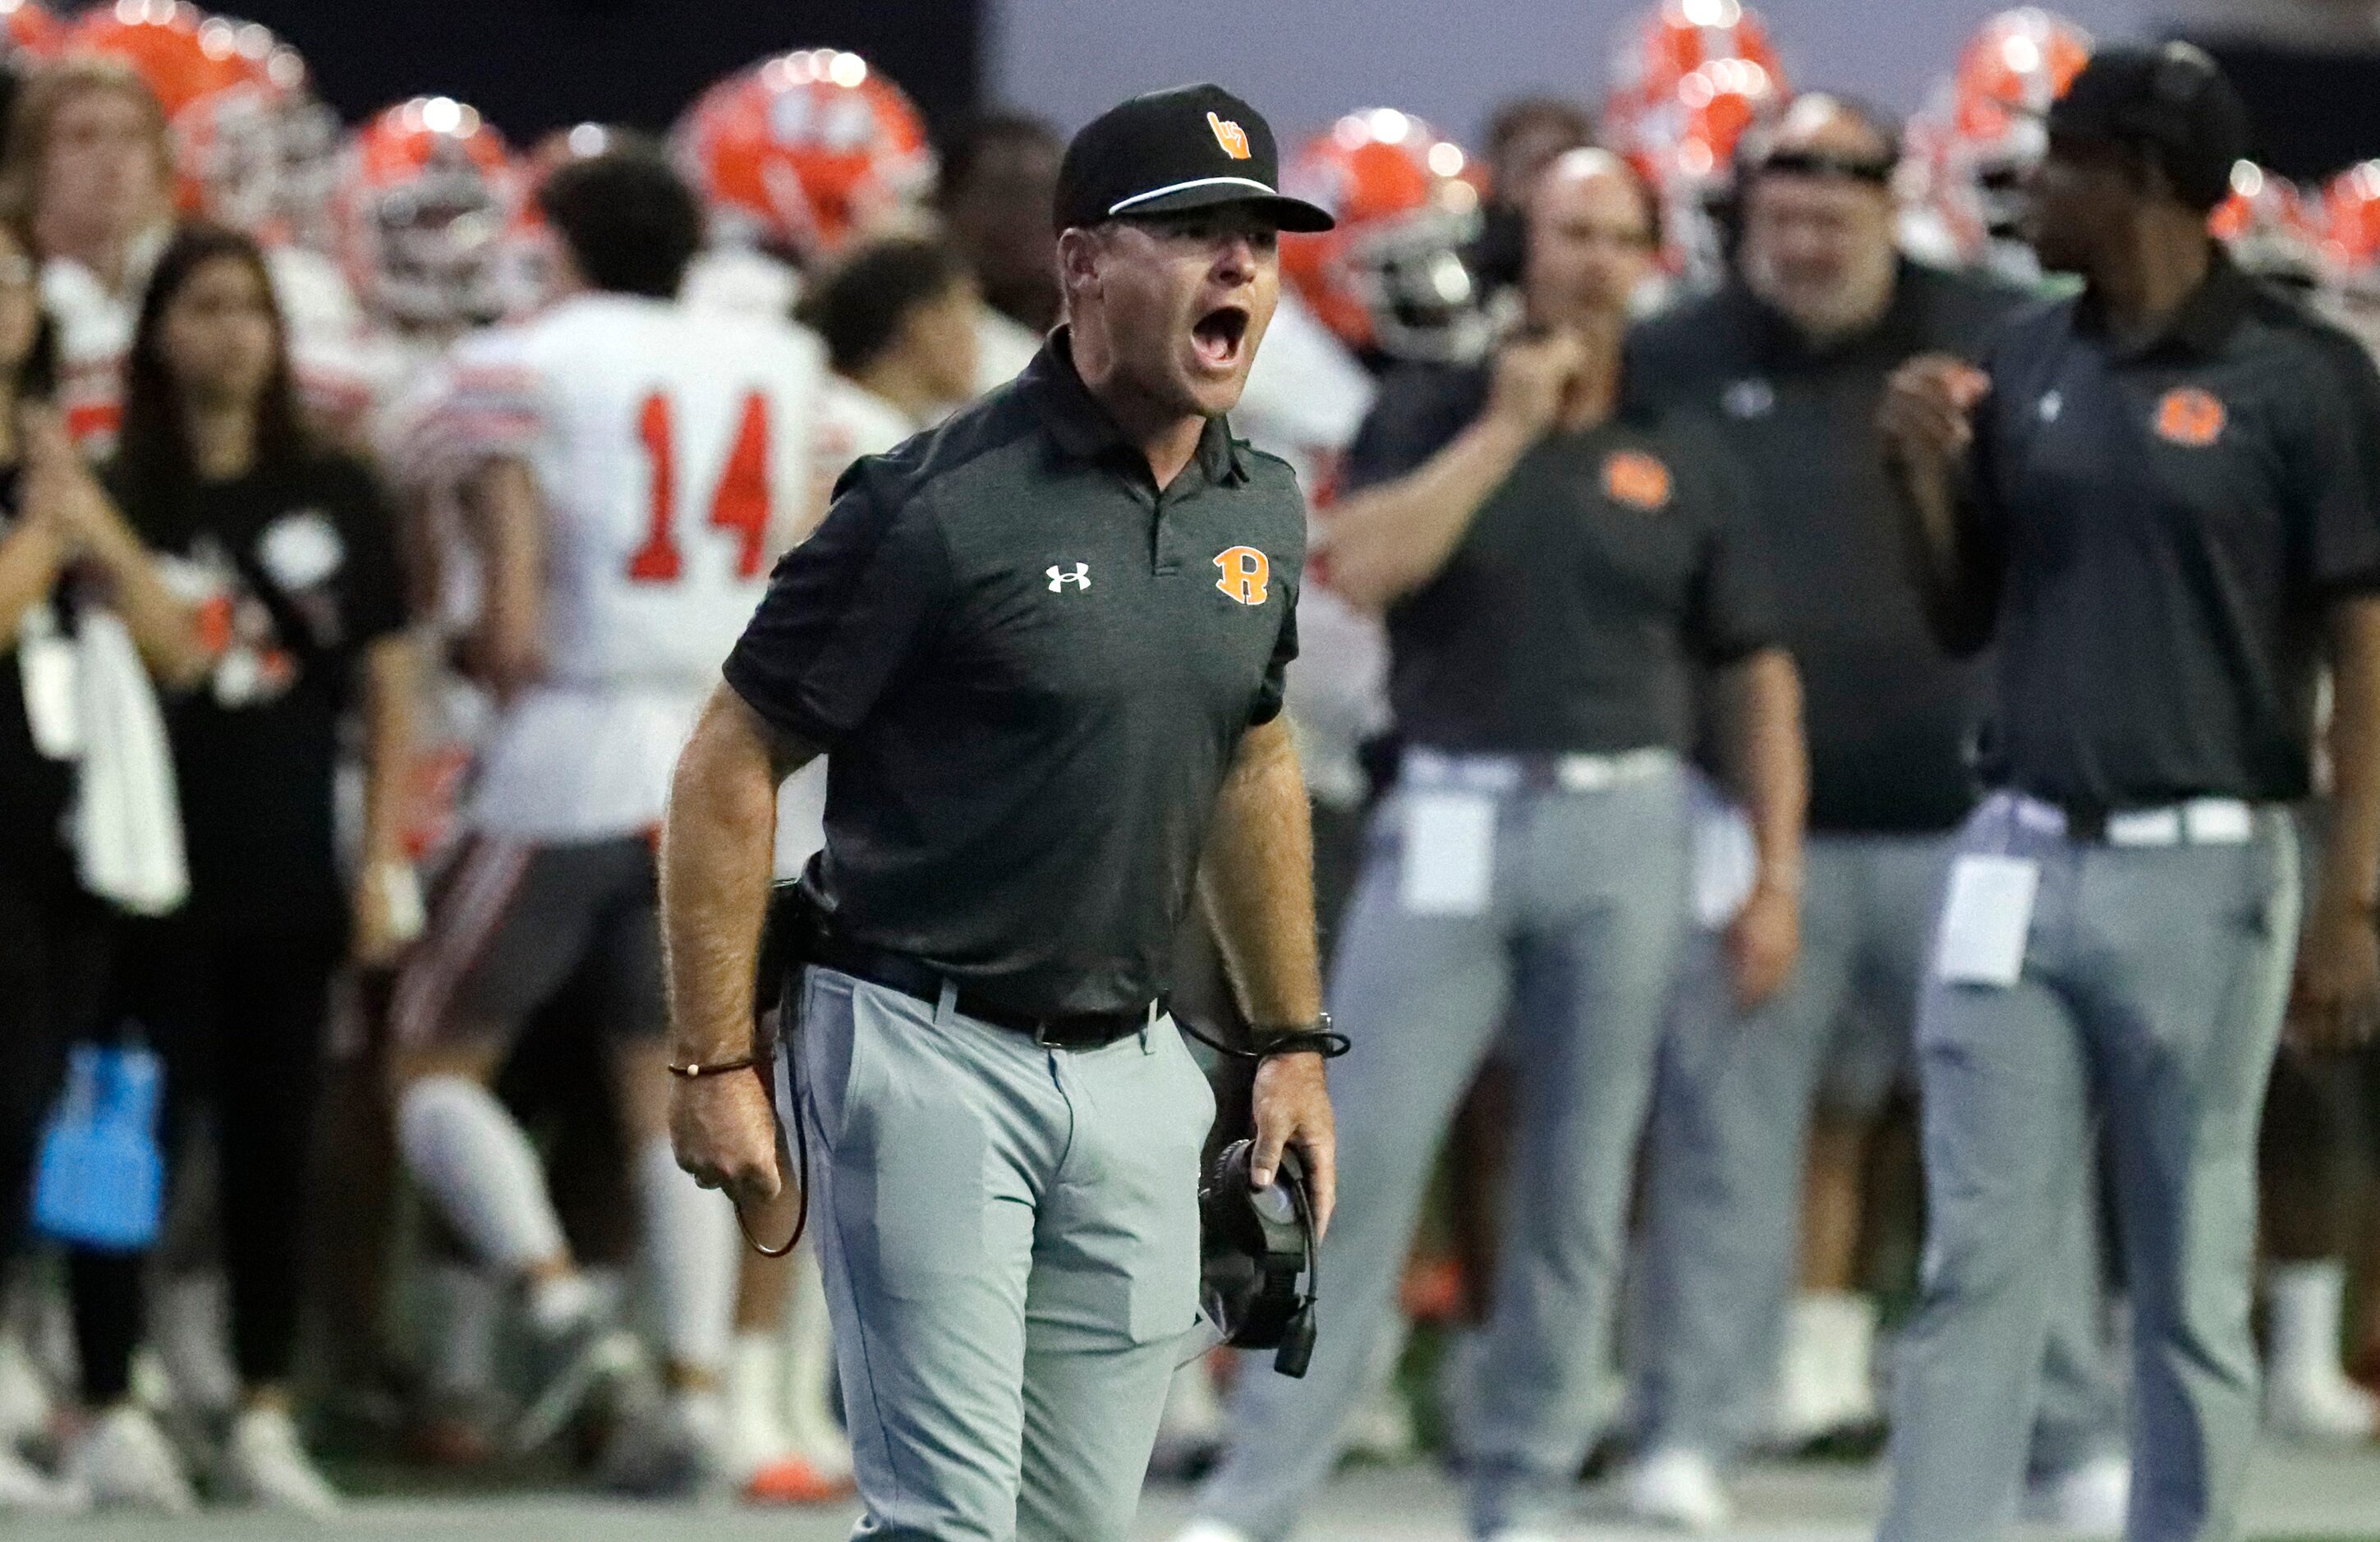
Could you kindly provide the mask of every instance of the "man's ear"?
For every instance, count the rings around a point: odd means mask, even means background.
[[[1077,227],[1070,227],[1060,234],[1057,245],[1057,261],[1062,288],[1070,300],[1083,294],[1097,295],[1099,280],[1099,264],[1103,238],[1096,232]]]

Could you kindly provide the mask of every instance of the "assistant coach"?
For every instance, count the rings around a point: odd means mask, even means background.
[[[2380,839],[2380,381],[2352,341],[2235,269],[2204,228],[2248,140],[2245,107],[2205,55],[2178,43],[2098,52],[2048,114],[2048,151],[2035,182],[2033,240],[2046,270],[2079,273],[2082,294],[2011,322],[1978,370],[1938,356],[1903,365],[1882,407],[1918,575],[1937,635],[1953,650],[1998,643],[1991,796],[1964,826],[1917,1026],[1929,1220],[1921,1306],[1901,1347],[1886,1542],[1957,1542],[1994,1536],[2020,1471],[2053,1273],[2041,1268],[2083,1201],[2094,1147],[2106,1144],[2132,1313],[2131,1542],[2222,1542],[2233,1536],[2256,1423],[2256,1360],[2250,1322],[2257,1119],[2286,1009],[2309,1042],[2350,1043],[2368,1034],[2380,972],[2373,927]],[[2289,806],[2310,793],[2318,662],[2326,643],[2334,681],[2335,820],[2311,903],[2303,903]]]
[[[1215,86],[1135,97],[1084,128],[1064,156],[1055,213],[1067,319],[1020,379],[934,431],[852,469],[819,533],[783,561],[677,770],[662,856],[663,915],[680,1069],[749,1059],[755,950],[768,892],[775,787],[813,755],[831,755],[825,847],[802,881],[826,932],[801,985],[799,1076],[816,1189],[812,1197],[868,1536],[887,1542],[1120,1542],[1128,1530],[1169,1379],[1196,1318],[1199,1158],[1213,1110],[1205,1080],[1164,1014],[1173,935],[1198,887],[1258,1040],[1320,1026],[1305,794],[1280,711],[1304,554],[1305,505],[1289,467],[1232,440],[1226,424],[1277,300],[1276,231],[1328,228],[1323,211],[1276,192],[1276,143],[1260,115]],[[759,1077],[685,1075],[673,1117],[681,1162],[747,1201],[778,1189],[771,1111]],[[1292,1038],[1257,1073],[1257,1181],[1294,1145],[1329,1214],[1333,1136],[1320,1057]]]

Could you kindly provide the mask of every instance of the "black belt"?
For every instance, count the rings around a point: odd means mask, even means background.
[[[1161,1001],[1131,1012],[1075,1014],[1048,1016],[1018,1012],[961,987],[954,1004],[960,1014],[1033,1038],[1037,1044],[1069,1049],[1097,1049],[1144,1031],[1164,1006]],[[830,937],[815,940],[803,956],[807,961],[938,1006],[948,977],[931,966],[906,955]]]

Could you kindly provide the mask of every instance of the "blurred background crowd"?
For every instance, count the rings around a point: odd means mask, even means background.
[[[327,1512],[343,1486],[460,1471],[670,1494],[723,1482],[757,1503],[839,1500],[847,1474],[815,1271],[745,1258],[723,1349],[693,1365],[667,1315],[672,1272],[735,1268],[716,1255],[673,1258],[672,1205],[652,1198],[650,1113],[626,1106],[589,1045],[607,986],[600,953],[554,993],[493,1082],[542,1161],[568,1246],[533,1269],[492,1266],[416,1196],[390,1090],[426,903],[474,877],[453,869],[494,681],[468,519],[474,446],[503,407],[468,366],[471,340],[535,314],[552,292],[555,244],[537,192],[557,171],[634,136],[601,121],[508,137],[490,103],[424,94],[344,116],[317,92],[301,36],[159,0],[72,8],[0,0],[7,131],[0,164],[0,648],[26,705],[0,737],[0,1510],[101,1502],[177,1510],[207,1498]],[[1302,126],[1251,90],[1297,147],[1283,179],[1340,217],[1331,234],[1282,240],[1283,295],[1234,429],[1295,464],[1320,521],[1383,375],[1484,359],[1518,313],[1532,187],[1558,156],[1599,144],[1627,159],[1658,204],[1658,273],[1632,302],[1645,318],[1732,283],[1742,256],[1739,152],[1808,87],[1860,91],[1862,58],[1809,51],[1737,0],[1668,0],[1624,21],[1573,91],[1477,101],[1476,134],[1372,103]],[[1063,137],[1030,103],[988,110],[942,80],[917,98],[862,53],[805,47],[735,67],[686,103],[663,140],[706,217],[683,304],[798,320],[825,371],[808,434],[813,490],[1014,374],[1059,317],[1049,212]],[[1792,1295],[1750,1426],[1778,1451],[1873,1450],[1895,1315],[1909,1301],[1922,1228],[1906,1050],[1812,1093]],[[2380,1056],[2278,1065],[2267,1111],[2264,1282],[2272,1431],[2294,1441],[2371,1441],[2380,1379]],[[2239,261],[2380,343],[2380,127],[2345,113],[2380,22],[2342,37],[2344,5],[2193,12],[2257,106],[2265,160],[2240,162],[2214,223]],[[1982,18],[1907,122],[1859,109],[1896,150],[1886,225],[1823,228],[1784,261],[1810,306],[1891,255],[2046,289],[2019,227],[2046,107],[2095,46],[2079,23],[2030,8]],[[1401,1293],[1412,1322],[1351,1437],[1361,1457],[1401,1462],[1443,1448],[1462,1419],[1467,1344],[1487,1309],[1512,1071],[1493,1059],[1460,1115]],[[1325,933],[1354,881],[1364,815],[1395,751],[1378,620],[1332,594],[1326,573],[1306,589],[1290,705],[1313,795]],[[1196,1476],[1221,1443],[1214,1372],[1194,1365],[1179,1381],[1158,1456],[1161,1475]],[[1659,1330],[1623,1314],[1608,1390],[1616,1441],[1630,1430],[1632,1342]],[[816,836],[815,782],[789,792],[784,857]],[[319,24],[353,55],[362,23],[323,12]],[[235,530],[263,523],[262,579]],[[670,1412],[692,1397],[714,1411],[698,1431]],[[152,687],[107,695],[110,671]],[[516,66],[568,78],[563,56]]]

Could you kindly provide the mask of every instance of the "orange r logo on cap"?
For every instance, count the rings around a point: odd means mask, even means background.
[[[1207,114],[1207,121],[1220,146],[1230,159],[1245,161],[1251,158],[1251,150],[1246,133],[1236,121],[1221,119],[1210,109]]]
[[[2195,448],[2210,446],[2217,441],[2228,418],[2224,405],[2215,395],[2199,387],[2178,387],[2166,393],[2158,404],[2155,428],[2160,437],[2178,445]]]
[[[1212,561],[1221,573],[1216,588],[1243,605],[1262,605],[1268,598],[1269,559],[1263,551],[1248,546],[1235,546],[1220,553]]]
[[[1605,492],[1611,500],[1653,513],[1664,507],[1671,496],[1671,477],[1665,465],[1658,458],[1642,451],[1618,451],[1608,457],[1604,465],[1603,482]]]

